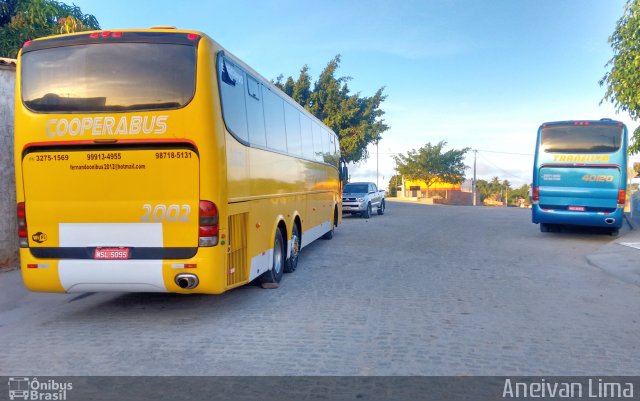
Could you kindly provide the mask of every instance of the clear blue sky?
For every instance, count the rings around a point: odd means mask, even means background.
[[[332,57],[341,53],[342,63],[338,74],[353,77],[350,88],[368,96],[384,85],[388,97],[382,106],[389,127],[379,144],[380,186],[385,187],[395,168],[390,155],[444,140],[453,148],[471,147],[478,150],[478,178],[488,179],[496,175],[519,186],[531,180],[532,156],[537,127],[544,121],[609,117],[625,121],[631,132],[637,125],[625,115],[615,115],[611,104],[598,105],[605,90],[598,85],[612,52],[607,40],[624,9],[625,0],[507,0],[339,1],[305,2],[289,0],[221,1],[112,0],[108,1],[75,0],[84,13],[95,14],[103,29],[147,27],[157,24],[202,30],[267,78],[274,78],[281,74],[297,76],[301,66],[308,63],[314,80]],[[369,161],[350,168],[353,180],[376,180],[376,151],[372,147]],[[466,165],[473,166],[471,152]]]

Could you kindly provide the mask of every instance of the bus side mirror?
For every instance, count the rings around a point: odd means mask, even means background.
[[[339,177],[341,181],[347,181],[348,177],[348,169],[346,165],[344,165],[340,168],[339,173]]]

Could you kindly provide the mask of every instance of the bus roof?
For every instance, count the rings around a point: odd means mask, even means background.
[[[541,124],[540,128],[553,125],[587,125],[592,124],[615,125],[620,125],[620,126],[624,125],[622,122],[608,118],[602,118],[598,120],[572,120],[558,121],[546,122]]]

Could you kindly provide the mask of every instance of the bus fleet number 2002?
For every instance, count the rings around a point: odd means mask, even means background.
[[[168,205],[162,204],[153,205],[149,204],[144,204],[143,207],[144,213],[140,220],[142,222],[164,222],[162,221],[171,222],[190,222],[189,217],[191,210],[190,205],[185,204],[181,205],[175,204]]]

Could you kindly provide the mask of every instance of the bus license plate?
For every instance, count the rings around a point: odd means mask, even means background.
[[[568,210],[573,211],[581,211],[581,212],[585,211],[585,207],[581,206],[570,206],[569,205]]]
[[[130,248],[96,248],[94,254],[94,259],[101,260],[125,260],[129,259],[130,253]]]

